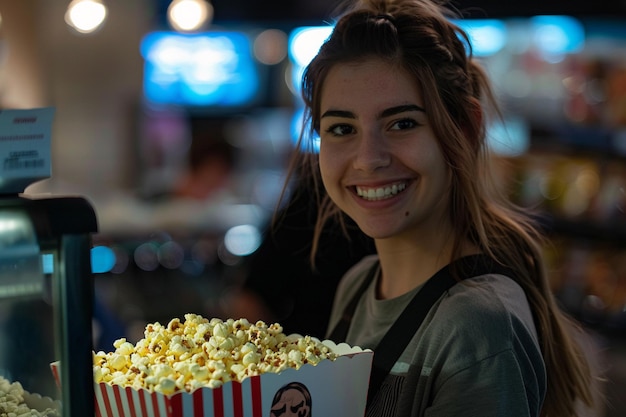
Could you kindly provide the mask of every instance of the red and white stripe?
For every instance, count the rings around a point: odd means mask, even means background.
[[[263,405],[261,391],[261,381],[259,376],[245,379],[242,383],[232,382],[215,389],[199,389],[191,393],[179,393],[169,396],[145,390],[139,390],[101,383],[95,386],[96,417],[243,417],[262,417]]]

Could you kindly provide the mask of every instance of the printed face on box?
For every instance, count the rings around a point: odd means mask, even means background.
[[[309,392],[305,385],[297,382],[292,382],[279,389],[275,395],[272,403],[271,412],[271,417],[311,417],[311,397]]]

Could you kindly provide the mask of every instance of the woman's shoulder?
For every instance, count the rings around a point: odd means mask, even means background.
[[[537,338],[532,312],[524,291],[512,278],[498,274],[488,274],[468,279],[453,286],[442,299],[436,315],[438,320],[442,321],[462,332],[467,331],[469,336],[506,343],[521,337],[525,338],[529,337],[536,342]]]
[[[379,258],[377,254],[365,255],[359,262],[358,262],[348,269],[346,273],[344,278],[362,275],[366,275],[369,271],[379,263]]]
[[[428,349],[435,351],[445,359],[446,374],[450,375],[477,367],[488,367],[496,361],[502,361],[512,364],[524,374],[530,377],[537,375],[540,380],[544,372],[542,355],[532,314],[523,290],[512,278],[496,274],[490,274],[469,279],[455,285],[441,299],[438,307],[425,330],[423,343],[429,343]]]
[[[450,307],[462,314],[473,312],[479,314],[482,312],[488,315],[494,314],[527,312],[530,313],[530,307],[524,291],[520,285],[512,278],[501,274],[487,274],[469,278],[453,286],[448,292],[444,301],[451,304]]]
[[[355,296],[360,289],[372,270],[378,263],[378,256],[374,254],[366,256],[346,271],[339,283],[334,297],[333,306],[329,324],[331,329],[337,323],[347,305]]]

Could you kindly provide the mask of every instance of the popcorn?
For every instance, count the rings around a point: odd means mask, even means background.
[[[15,417],[58,417],[59,413],[55,410],[51,409],[40,411],[30,408],[25,402],[24,396],[25,392],[22,386],[19,382],[10,382],[5,378],[0,376],[0,416]]]
[[[253,324],[244,318],[222,320],[217,318],[207,319],[197,314],[186,314],[184,322],[175,317],[165,326],[157,322],[146,325],[144,337],[134,345],[123,338],[114,341],[114,352],[93,352],[93,370],[96,383],[104,382],[125,387],[142,388],[168,395],[180,391],[190,392],[203,387],[216,388],[230,381],[241,381],[248,377],[270,372],[278,373],[288,368],[298,369],[305,364],[317,365],[321,360],[335,360],[337,355],[317,339],[309,336],[285,335],[279,323],[268,325],[260,320]]]

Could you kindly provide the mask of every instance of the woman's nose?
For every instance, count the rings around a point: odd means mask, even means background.
[[[358,141],[353,163],[353,168],[359,170],[370,172],[389,165],[391,161],[391,156],[384,137],[382,134],[374,132],[369,132],[361,135]]]

